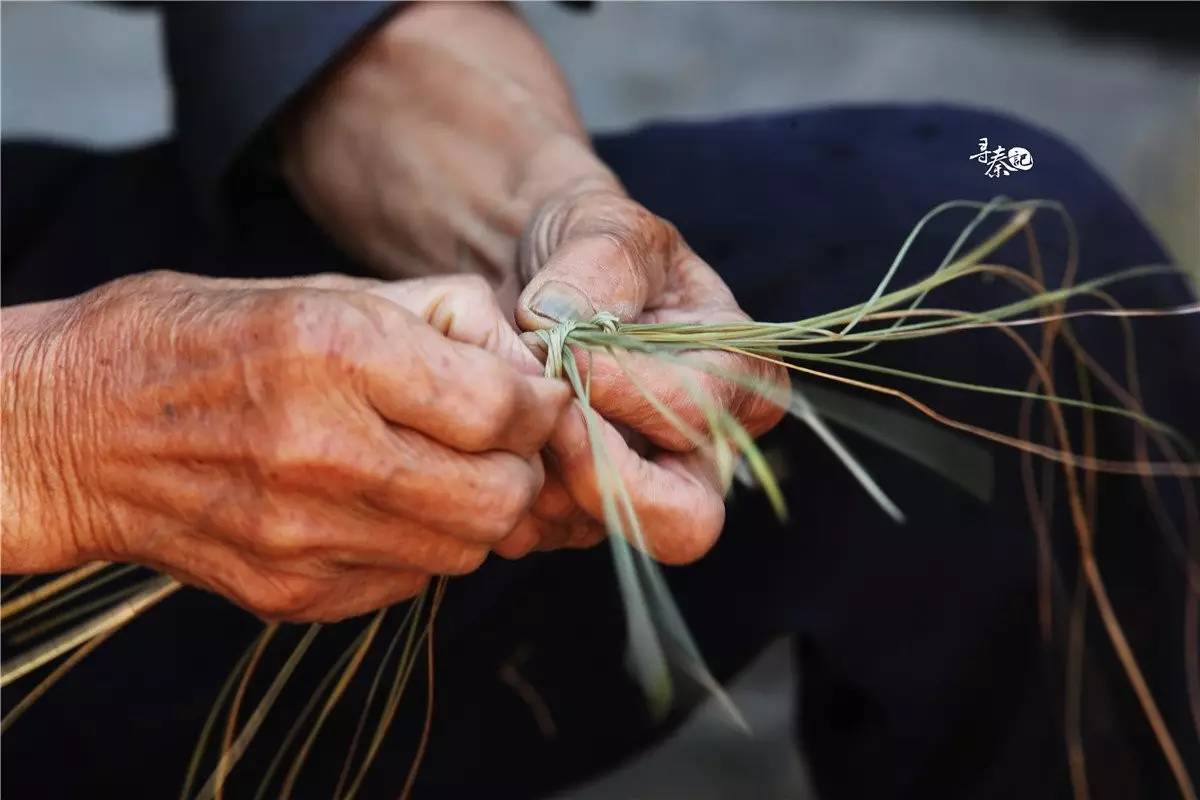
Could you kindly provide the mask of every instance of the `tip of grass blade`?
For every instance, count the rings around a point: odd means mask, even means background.
[[[738,447],[756,481],[767,497],[778,519],[782,522],[788,521],[788,511],[786,501],[775,477],[765,457],[754,440],[740,423],[731,415],[725,414],[722,423],[729,436]]]
[[[851,474],[890,518],[898,524],[905,524],[906,517],[896,504],[890,499],[870,474],[828,427],[799,390],[795,390],[789,414],[803,421],[837,457]]]

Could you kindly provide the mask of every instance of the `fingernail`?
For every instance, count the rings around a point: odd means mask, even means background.
[[[587,320],[594,316],[595,310],[592,304],[582,292],[572,286],[556,281],[550,281],[541,287],[529,302],[528,307],[530,311],[539,316],[557,323]]]

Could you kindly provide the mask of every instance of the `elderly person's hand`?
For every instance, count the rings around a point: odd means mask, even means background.
[[[172,273],[153,273],[114,282],[70,300],[4,309],[4,571],[56,570],[94,559],[140,562],[217,591],[267,618],[337,619],[386,605],[416,594],[431,575],[467,573],[523,525],[544,478],[540,452],[570,397],[566,386],[544,378],[480,278],[463,277],[387,283],[334,276],[268,281],[215,280]]]
[[[624,320],[721,322],[746,318],[717,274],[689,249],[672,226],[628,198],[616,177],[595,156],[557,67],[538,39],[511,9],[491,3],[419,4],[408,4],[294,107],[281,126],[282,170],[304,207],[347,249],[388,277],[467,271],[487,276],[502,304],[527,330],[607,310]],[[662,448],[657,454],[639,455],[608,425],[609,448],[642,517],[653,555],[677,563],[698,558],[713,544],[724,521],[723,487],[710,460],[641,399],[638,391],[612,362],[599,362],[594,380],[596,409]],[[539,524],[523,526],[497,550],[514,558],[534,547],[587,546],[602,537],[600,500],[579,410],[567,415],[552,444],[556,464],[533,510]],[[773,426],[783,411],[742,386],[697,371],[694,380],[756,435]],[[673,370],[638,368],[641,382],[683,418],[702,430],[706,424]],[[763,363],[722,356],[708,359],[715,369],[741,374],[749,381],[781,382],[779,371]]]
[[[600,353],[576,359],[590,385],[591,404],[605,418],[606,451],[625,483],[647,536],[647,547],[656,558],[669,563],[691,562],[713,546],[724,522],[724,486],[711,453],[697,447],[693,437],[665,419],[641,390],[650,392],[694,431],[706,431],[709,422],[695,399],[698,394],[731,413],[752,436],[764,433],[783,417],[787,383],[781,369],[764,361],[713,351],[681,355],[690,366],[670,365],[632,353],[616,362]],[[526,329],[546,328],[567,320],[586,320],[603,310],[627,322],[662,323],[695,322],[718,323],[748,321],[722,279],[686,245],[675,228],[614,189],[585,188],[564,193],[543,206],[528,228],[524,267],[530,277],[516,309],[518,321]],[[553,460],[572,497],[593,517],[602,516],[602,500],[581,409],[567,413],[551,441]],[[654,447],[633,449],[611,423],[619,423],[647,440]]]

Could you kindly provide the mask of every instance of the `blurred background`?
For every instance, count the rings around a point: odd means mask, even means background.
[[[1200,33],[1191,4],[880,3],[596,3],[586,14],[557,4],[521,4],[521,10],[546,39],[570,78],[587,124],[594,130],[617,130],[651,119],[715,117],[750,111],[874,102],[943,101],[1009,112],[1057,133],[1081,150],[1123,191],[1182,265],[1200,270]],[[30,3],[0,3],[0,133],[6,138],[35,136],[115,148],[169,135],[171,105],[156,10],[134,4]],[[732,694],[753,725],[753,737],[740,736],[711,708],[702,709],[670,742],[601,781],[563,794],[571,798],[653,798],[811,797],[802,762],[791,745],[793,679],[788,648],[776,645],[741,677]]]

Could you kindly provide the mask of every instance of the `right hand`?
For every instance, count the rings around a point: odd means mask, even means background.
[[[333,621],[416,595],[432,575],[470,572],[524,520],[544,481],[540,451],[570,398],[565,383],[544,379],[481,280],[455,278],[386,282],[335,276],[269,281],[216,280],[172,273],[152,273],[115,282],[65,302],[36,329],[5,333],[6,482],[5,571],[55,570],[93,559],[140,562],[214,590],[263,617]]]

